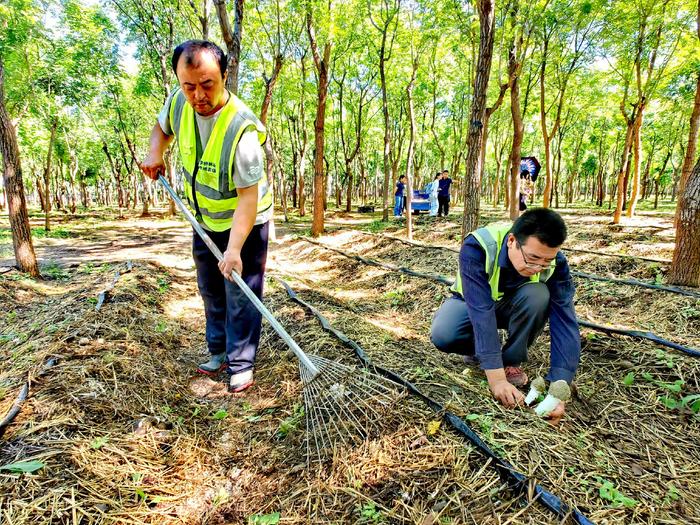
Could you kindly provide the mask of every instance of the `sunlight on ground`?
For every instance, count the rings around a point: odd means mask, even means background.
[[[187,298],[168,302],[164,306],[164,311],[169,317],[176,318],[197,316],[201,314],[203,307],[201,297],[193,294],[191,297]]]

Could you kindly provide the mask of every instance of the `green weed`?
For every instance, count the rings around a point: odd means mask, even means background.
[[[597,476],[596,479],[600,485],[599,488],[599,496],[603,499],[610,502],[612,507],[618,507],[623,506],[629,508],[636,506],[638,502],[635,500],[624,495],[615,487],[613,483]]]

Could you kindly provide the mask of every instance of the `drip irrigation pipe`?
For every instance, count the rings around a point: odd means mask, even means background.
[[[675,343],[649,332],[634,330],[629,330],[599,325],[577,318],[579,324],[583,326],[610,334],[616,334],[641,339],[648,340],[660,345],[674,349],[695,357],[700,357],[700,350]],[[347,253],[339,249],[331,247],[314,240],[301,237],[303,240],[340,254],[348,258],[373,266],[384,268],[393,271],[408,274],[412,276],[435,281],[448,286],[452,286],[455,282],[442,276],[438,276],[430,274],[425,274],[405,268],[383,263],[352,254]]]
[[[10,424],[11,424],[20,412],[23,405],[29,396],[31,380],[29,372],[27,378],[12,406],[5,416],[0,422],[0,437],[2,437]],[[37,375],[39,377],[47,373],[50,368],[56,365],[58,360],[53,357],[46,360],[40,371]]]
[[[572,270],[570,273],[574,276],[599,281],[623,284],[668,292],[700,299],[700,292],[696,292],[684,289],[679,287],[666,285],[658,285],[633,279],[623,279],[609,278]]]
[[[336,248],[331,247],[315,240],[304,237],[299,238],[305,241],[317,245],[323,248],[337,253],[346,257],[368,265],[378,267],[405,274],[438,282],[444,285],[451,286],[454,282],[442,276],[433,274],[427,274],[415,271],[409,268],[401,267],[362,257],[358,255],[348,253]]]
[[[299,298],[292,288],[283,279],[275,279],[282,284],[291,300],[309,310],[318,320],[324,330],[332,335],[347,347],[353,350],[356,356],[365,367],[375,370],[382,375],[407,389],[414,395],[420,399],[436,413],[442,415],[443,419],[461,436],[471,442],[482,455],[491,461],[503,481],[508,483],[511,490],[520,495],[526,495],[529,481],[525,475],[515,470],[512,465],[498,456],[463,419],[448,410],[442,405],[425,394],[412,383],[393,371],[372,364],[363,348],[356,342],[340,331],[334,328],[328,320],[314,306]],[[535,484],[533,489],[534,499],[538,500],[542,505],[562,518],[572,515],[576,522],[582,525],[595,525],[578,510],[569,507],[558,497],[545,489],[540,484]]]
[[[611,334],[618,334],[636,338],[645,339],[667,347],[675,349],[695,357],[700,357],[700,350],[683,346],[658,336],[651,332],[645,331],[618,329],[620,328],[603,326],[584,320],[578,319],[579,325],[587,327],[596,330]]]
[[[700,293],[671,285],[659,285],[634,279],[624,279],[610,278],[572,270],[570,273],[574,276],[598,281],[622,284],[669,292],[700,299]],[[383,234],[377,234],[379,236],[414,246],[425,248],[446,250],[456,253],[460,252],[456,249],[435,245],[429,245],[398,238]],[[601,255],[606,255],[614,257],[628,257],[634,259],[638,259],[660,263],[670,263],[670,261],[664,261],[631,256],[612,254],[607,254],[590,251],[564,248],[563,251],[579,251],[587,253],[593,253]]]
[[[600,256],[638,260],[655,263],[666,264],[671,264],[672,261],[664,259],[658,259],[622,254],[610,253],[574,248],[562,248],[563,251],[570,252],[593,254]],[[406,239],[400,238],[385,234],[378,233],[373,235],[375,235],[409,245],[429,249],[445,250],[455,253],[459,253],[458,249],[453,248],[446,246],[428,244]]]
[[[595,251],[582,249],[568,248],[561,248],[565,251],[592,254],[601,256],[614,257],[636,260],[640,260],[649,262],[665,264],[671,264],[672,261],[668,260],[660,259],[656,259],[638,256],[635,256],[623,254],[618,254]]]

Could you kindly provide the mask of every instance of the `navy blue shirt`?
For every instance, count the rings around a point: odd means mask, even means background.
[[[441,196],[449,196],[449,189],[452,182],[452,179],[448,177],[447,179],[439,179],[439,188],[438,195]]]
[[[396,185],[396,189],[395,196],[403,196],[404,194],[404,192],[405,184],[399,181],[397,181]]]
[[[483,370],[503,368],[500,338],[498,334],[495,307],[485,268],[486,255],[482,247],[473,236],[469,234],[460,251],[460,266],[463,294],[471,322],[474,328],[475,352]],[[580,333],[573,303],[573,299],[575,290],[566,258],[560,250],[556,257],[556,266],[552,275],[546,282],[550,295],[549,318],[551,340],[550,357],[550,369],[547,379],[553,381],[563,379],[570,383],[573,379],[578,366],[581,348]],[[506,297],[530,279],[519,275],[508,258],[507,237],[503,241],[497,262],[500,268],[499,289]]]

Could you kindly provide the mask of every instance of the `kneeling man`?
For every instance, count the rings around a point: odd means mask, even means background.
[[[467,237],[460,251],[458,276],[452,289],[453,295],[444,302],[434,316],[431,331],[431,340],[440,351],[462,354],[466,362],[478,363],[485,372],[491,392],[500,403],[508,408],[523,403],[524,396],[517,387],[526,385],[529,379],[520,367],[527,359],[527,352],[549,319],[551,339],[551,362],[547,380],[572,382],[578,366],[580,354],[580,334],[573,304],[574,288],[567,261],[560,249],[567,236],[566,225],[557,213],[549,209],[535,208],[525,212],[512,224],[497,223],[473,231]],[[565,407],[563,401],[549,417],[556,422],[564,415]],[[502,348],[498,328],[507,329],[508,337]]]

